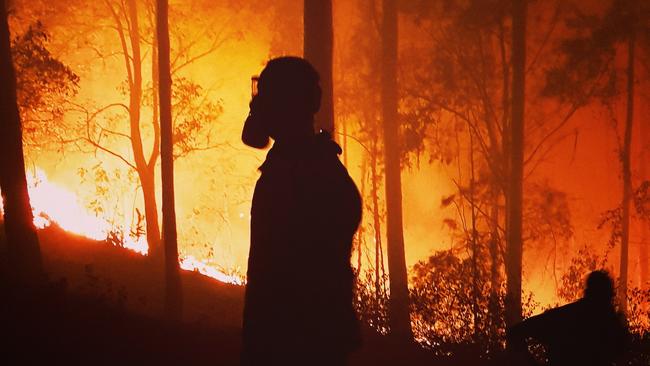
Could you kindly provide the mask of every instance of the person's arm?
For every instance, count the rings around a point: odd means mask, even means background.
[[[553,312],[546,312],[527,319],[507,329],[506,333],[507,341],[507,347],[512,355],[520,362],[525,364],[532,365],[537,364],[535,360],[528,350],[527,339],[532,338],[544,343],[548,340],[547,331],[551,326],[550,324],[554,319]]]

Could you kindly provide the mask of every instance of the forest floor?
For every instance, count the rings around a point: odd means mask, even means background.
[[[54,227],[39,231],[44,265],[48,275],[48,283],[38,288],[18,288],[5,280],[1,281],[0,321],[2,325],[0,345],[0,364],[7,365],[56,364],[147,365],[237,365],[240,351],[241,318],[243,303],[243,287],[223,283],[195,272],[182,271],[184,305],[183,324],[168,327],[162,319],[163,275],[153,270],[148,258],[125,249],[70,234]],[[350,365],[439,365],[448,364],[420,346],[397,344],[367,328],[364,332],[364,347],[351,357]],[[470,364],[456,360],[455,365]],[[0,263],[0,268],[6,268],[5,263]]]

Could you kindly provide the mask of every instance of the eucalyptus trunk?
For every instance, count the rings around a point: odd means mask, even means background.
[[[650,223],[647,221],[643,221],[641,229],[641,241],[639,247],[639,264],[640,268],[639,275],[640,287],[645,288],[648,286],[650,266],[649,256],[650,234]],[[650,126],[648,126],[648,121],[643,121],[645,122],[640,124],[640,132],[642,144],[641,143],[642,149],[639,164],[639,171],[641,176],[644,181],[650,181],[650,172],[648,168],[650,151]]]
[[[523,249],[522,226],[523,183],[524,127],[526,39],[527,0],[513,0],[512,15],[512,110],[512,114],[509,137],[509,166],[507,210],[507,235],[505,264],[507,277],[506,290],[505,313],[506,325],[510,326],[522,321],[522,265]]]
[[[622,213],[621,216],[621,246],[619,283],[618,290],[619,304],[621,311],[627,312],[628,269],[629,261],[629,242],[630,220],[630,207],[632,195],[631,168],[631,148],[634,114],[634,75],[635,53],[635,39],[633,31],[628,41],[627,84],[626,94],[627,98],[626,119],[623,146],[623,150],[621,154],[623,175]]]
[[[162,198],[163,242],[164,247],[165,265],[165,313],[169,322],[180,322],[182,315],[182,297],[177,238],[174,192],[173,122],[172,117],[171,94],[172,85],[170,63],[170,48],[168,22],[168,0],[157,0],[156,23],[158,45],[159,93],[161,140],[161,164]]]
[[[383,15],[381,31],[382,51],[381,93],[384,147],[387,242],[390,290],[389,305],[389,324],[391,334],[400,339],[412,342],[413,338],[410,318],[408,281],[405,257],[405,250],[403,230],[401,168],[400,163],[401,151],[399,142],[397,78],[398,21],[396,0],[383,0]]]
[[[12,59],[10,43],[10,35],[5,0],[0,0],[0,7],[0,180],[0,189],[2,193],[4,216],[4,228],[7,240],[9,261],[11,268],[10,274],[20,282],[26,284],[32,284],[40,279],[43,272],[39,242],[34,224],[27,186],[22,139],[22,127],[17,103],[16,86],[16,77]]]
[[[332,0],[304,0],[304,57],[313,65],[320,75],[320,84],[322,91],[321,106],[315,118],[315,125],[316,129],[322,129],[334,133],[333,90],[332,72],[333,44],[332,5]]]

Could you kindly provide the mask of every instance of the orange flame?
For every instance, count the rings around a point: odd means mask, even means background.
[[[78,196],[73,192],[59,185],[50,182],[43,170],[37,169],[33,174],[28,175],[28,187],[34,218],[34,225],[38,228],[45,228],[55,223],[64,230],[95,240],[105,241],[114,227],[106,220],[94,214],[80,202]],[[223,282],[235,284],[244,284],[244,279],[239,276],[226,274],[205,260],[200,260],[190,255],[185,256],[179,255],[179,262],[181,269],[195,271]],[[137,238],[125,236],[123,246],[142,255],[146,255],[148,247],[144,235]]]

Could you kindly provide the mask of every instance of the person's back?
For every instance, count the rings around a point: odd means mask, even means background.
[[[352,304],[353,276],[350,261],[352,238],[360,221],[361,201],[356,187],[338,158],[340,147],[325,133],[317,134],[305,130],[303,135],[287,137],[284,130],[272,134],[275,142],[260,170],[262,174],[255,187],[251,213],[251,244],[248,267],[243,334],[244,345],[242,363],[246,365],[275,364],[340,364],[348,352],[358,345],[359,335],[357,323]],[[260,78],[260,93],[268,92],[268,76],[264,72]],[[274,119],[265,123],[281,123],[282,114],[269,113]],[[295,59],[289,59],[288,63],[301,63]]]
[[[528,319],[508,330],[508,339],[512,347],[520,351],[525,351],[525,340],[530,337],[543,344],[547,351],[550,366],[570,366],[583,365],[588,366],[611,365],[623,352],[627,334],[624,323],[612,306],[613,287],[607,273],[600,271],[596,271],[589,275],[585,297],[575,302],[546,312]]]

